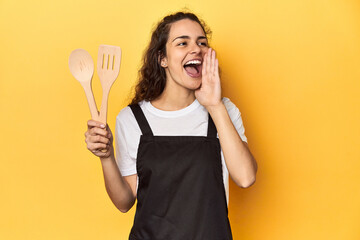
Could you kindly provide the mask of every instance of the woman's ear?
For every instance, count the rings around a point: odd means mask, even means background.
[[[165,68],[166,66],[167,68],[167,62],[165,58],[161,59],[161,66]]]
[[[167,67],[167,61],[166,57],[164,57],[162,53],[159,51],[158,54],[158,61],[162,67],[165,67],[163,68]]]

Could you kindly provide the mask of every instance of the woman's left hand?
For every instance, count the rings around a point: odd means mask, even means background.
[[[215,52],[213,49],[209,48],[207,52],[204,56],[202,70],[202,83],[199,89],[195,90],[195,96],[201,105],[207,108],[207,107],[216,106],[221,103],[221,87],[219,73],[218,63],[218,59],[216,59]]]

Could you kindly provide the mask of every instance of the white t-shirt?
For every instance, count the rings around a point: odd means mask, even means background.
[[[139,104],[150,126],[154,135],[163,136],[207,136],[208,124],[208,112],[196,99],[192,104],[180,110],[174,111],[165,111],[157,109],[149,101],[141,101]],[[140,137],[142,133],[133,113],[129,106],[121,110],[116,119],[115,136],[115,144],[117,163],[122,176],[127,176],[137,174],[136,165],[137,153]],[[235,127],[239,135],[243,141],[248,142],[244,133],[245,131],[241,117],[241,114],[237,107],[227,98],[223,98],[222,100]],[[229,175],[222,151],[221,152],[223,178],[227,202],[229,201]]]

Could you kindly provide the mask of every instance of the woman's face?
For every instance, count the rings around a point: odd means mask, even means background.
[[[179,21],[172,23],[169,34],[169,37],[166,46],[166,56],[161,60],[161,64],[165,69],[167,81],[167,85],[171,81],[189,90],[194,90],[200,87],[202,76],[202,65],[204,56],[208,49],[208,43],[204,32],[198,23],[189,19],[184,19]]]

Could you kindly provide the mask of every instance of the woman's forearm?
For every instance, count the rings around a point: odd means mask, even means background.
[[[225,105],[221,102],[218,106],[206,107],[212,117],[217,129],[221,146],[224,156],[227,167],[230,175],[237,185],[244,188],[251,186],[255,182],[257,169],[257,165],[256,161],[249,150],[246,143],[242,141],[231,120],[227,112]]]
[[[129,185],[121,174],[116,163],[115,158],[113,153],[107,158],[100,158],[102,166],[105,183],[107,193],[114,204],[121,212],[127,212],[133,205],[135,201],[135,198]]]

